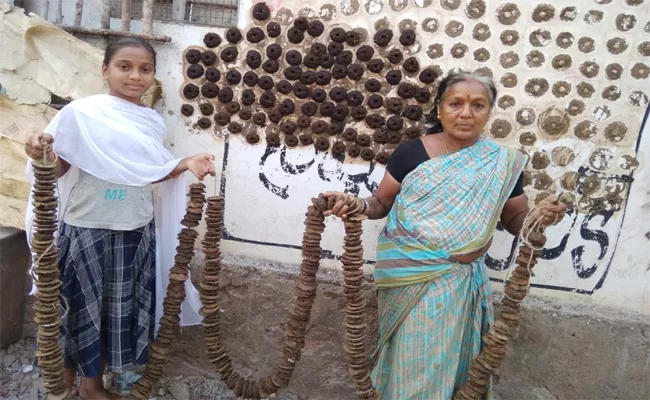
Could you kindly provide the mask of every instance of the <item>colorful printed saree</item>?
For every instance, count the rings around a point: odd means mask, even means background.
[[[475,145],[426,161],[405,177],[384,229],[379,238],[375,280],[378,291],[380,340],[376,354],[377,362],[372,374],[373,381],[383,400],[450,400],[453,394],[467,379],[470,362],[481,350],[482,340],[493,320],[489,281],[483,257],[468,264],[453,263],[453,257],[473,253],[489,244],[503,208],[526,162],[526,155],[482,138]]]

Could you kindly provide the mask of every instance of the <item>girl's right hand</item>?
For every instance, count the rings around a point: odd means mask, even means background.
[[[31,159],[36,160],[43,160],[43,152],[46,146],[48,146],[46,158],[50,162],[54,161],[55,155],[52,146],[54,139],[50,134],[44,133],[37,133],[39,134],[34,134],[29,137],[25,144],[25,152]]]
[[[211,154],[207,153],[203,153],[187,158],[187,169],[193,173],[199,180],[203,180],[206,175],[216,176],[216,170],[213,161],[215,160],[215,156]]]

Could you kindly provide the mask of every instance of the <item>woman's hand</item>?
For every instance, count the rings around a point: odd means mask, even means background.
[[[329,210],[324,212],[323,215],[327,217],[328,216],[335,215],[345,221],[349,218],[366,213],[368,208],[362,199],[356,196],[347,193],[337,192],[327,192],[322,195],[328,199]]]
[[[564,203],[560,202],[557,196],[548,196],[539,203],[539,207],[544,217],[543,223],[547,226],[555,225],[560,222],[563,218],[565,214],[567,207]]]
[[[37,133],[39,134],[34,134],[29,137],[25,144],[25,152],[31,159],[39,161],[43,161],[43,153],[45,148],[47,147],[47,153],[46,158],[48,162],[53,162],[55,159],[55,155],[52,146],[54,139],[50,134],[44,133]]]
[[[211,154],[207,153],[201,153],[186,159],[186,164],[187,170],[191,171],[199,180],[203,180],[206,175],[216,176],[216,171],[213,162],[215,160],[215,156]]]

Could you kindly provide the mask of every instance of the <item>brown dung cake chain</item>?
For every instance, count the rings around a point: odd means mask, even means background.
[[[195,229],[199,224],[202,214],[205,201],[205,186],[199,183],[190,185],[190,200],[187,205],[185,217],[180,223],[186,227],[178,235],[179,242],[174,266],[170,271],[167,292],[163,305],[163,315],[160,321],[160,326],[156,338],[149,348],[149,358],[144,375],[134,384],[130,392],[130,396],[139,400],[147,400],[154,389],[162,374],[175,333],[180,321],[181,304],[185,298],[185,282],[189,277],[189,264],[194,254],[194,245],[198,234]]]
[[[365,307],[365,299],[361,290],[363,275],[362,267],[363,265],[362,228],[360,220],[350,219],[344,223],[346,235],[344,241],[344,252],[342,258],[343,264],[346,301],[345,318],[345,338],[344,349],[346,353],[349,367],[349,372],[355,383],[357,390],[357,394],[360,399],[377,399],[377,394],[370,377],[370,372],[366,363],[368,356],[366,347],[367,331],[367,325]],[[331,198],[328,209],[333,206]]]
[[[207,227],[205,237],[202,243],[205,256],[205,262],[202,280],[200,284],[200,296],[203,306],[200,311],[203,318],[202,325],[204,329],[204,339],[206,344],[208,359],[215,364],[217,370],[227,383],[234,372],[231,359],[228,355],[221,336],[220,327],[220,317],[219,284],[221,264],[220,242],[223,230],[223,219],[224,199],[220,197],[209,197],[206,213],[206,223]],[[228,386],[232,391],[237,385],[237,381],[233,379],[233,384]],[[243,395],[243,391],[237,394],[239,396]],[[250,383],[245,386],[250,387]]]
[[[224,201],[222,197],[211,197],[208,201],[206,238],[203,242],[206,261],[201,288],[201,297],[204,306],[201,312],[205,317],[203,323],[208,356],[227,385],[237,397],[252,398],[265,398],[288,385],[305,343],[305,335],[316,293],[317,284],[316,277],[321,257],[321,236],[325,228],[323,212],[332,207],[322,196],[313,200],[306,213],[305,230],[303,237],[301,272],[296,283],[294,306],[286,330],[286,337],[282,352],[282,356],[273,374],[257,381],[245,379],[232,367],[232,361],[228,355],[220,333],[219,289],[220,255],[219,244],[223,227],[223,207]],[[345,349],[348,359],[351,374],[357,386],[357,393],[360,399],[373,399],[377,397],[366,365],[367,355],[365,344],[366,340],[365,301],[360,289],[363,279],[363,250],[361,244],[361,220],[351,220],[345,223],[346,233],[343,260],[346,297],[347,301],[345,322],[346,330]]]
[[[220,242],[223,230],[224,198],[217,196],[208,198],[205,222],[208,229],[202,242],[205,255],[205,264],[200,289],[202,323],[208,355],[228,387],[239,397],[260,399],[265,398],[288,386],[305,344],[305,335],[317,289],[316,274],[319,268],[322,251],[320,245],[325,226],[323,213],[333,207],[334,199],[327,200],[320,194],[307,209],[302,246],[302,261],[295,288],[295,297],[280,360],[272,374],[258,381],[246,379],[234,369],[222,338],[220,329],[219,276],[221,268]],[[56,229],[55,166],[34,163],[35,182],[33,196],[36,213],[35,225],[37,229],[32,245],[36,255],[35,280],[38,290],[35,306],[39,346],[37,354],[47,389],[53,399],[64,399],[63,356],[57,339],[61,322],[58,312],[59,280],[53,234]],[[519,305],[528,294],[532,266],[536,264],[546,240],[544,233],[545,226],[539,209],[534,209],[526,218],[522,227],[524,245],[520,250],[516,261],[518,265],[506,285],[501,314],[484,340],[486,345],[471,364],[468,381],[454,396],[454,400],[479,400],[486,394],[491,375],[504,359],[507,345],[519,320]],[[201,183],[190,185],[190,198],[185,216],[181,222],[185,227],[178,235],[179,241],[174,267],[170,270],[169,279],[159,331],[149,350],[150,358],[143,376],[132,387],[129,396],[138,400],[148,399],[161,376],[180,320],[181,304],[185,298],[185,282],[189,277],[189,264],[193,256],[195,241],[198,235],[195,229],[201,221],[205,202],[205,186]],[[344,252],[342,258],[346,301],[344,350],[347,356],[350,374],[356,385],[359,399],[378,399],[370,377],[366,344],[367,330],[364,295],[361,291],[363,276],[362,217],[348,219],[345,223]],[[350,199],[350,212],[354,214],[358,205]]]
[[[35,230],[31,244],[31,249],[34,254],[35,265],[33,277],[37,290],[34,306],[35,315],[34,319],[38,326],[37,340],[39,349],[35,352],[44,382],[45,388],[49,394],[48,399],[64,399],[67,395],[65,388],[63,375],[64,367],[62,350],[58,343],[61,321],[59,313],[60,303],[59,299],[61,282],[59,278],[59,270],[57,262],[57,247],[54,241],[54,233],[57,229],[57,199],[55,195],[56,180],[55,169],[56,162],[46,162],[45,153],[42,161],[32,161],[34,176],[34,185],[32,195],[35,216],[34,223]]]
[[[322,195],[313,199],[307,210],[302,247],[302,261],[299,275],[296,282],[294,303],[286,330],[286,335],[281,357],[273,373],[265,378],[255,381],[245,378],[234,368],[221,335],[220,324],[220,287],[221,255],[220,246],[223,230],[224,198],[219,196],[208,197],[205,222],[207,227],[205,236],[202,242],[205,258],[200,289],[202,323],[208,357],[227,386],[238,397],[257,399],[266,398],[288,385],[304,347],[306,331],[316,294],[317,285],[316,274],[319,268],[322,250],[320,246],[322,234],[325,228],[323,213],[332,207],[333,198],[328,202]],[[139,400],[146,399],[160,377],[173,339],[173,333],[179,322],[180,306],[185,296],[184,283],[188,276],[188,264],[192,257],[196,232],[193,228],[199,224],[205,199],[203,184],[193,184],[190,190],[191,197],[183,224],[188,227],[179,234],[180,245],[177,249],[176,263],[170,274],[170,280],[165,301],[159,334],[151,347],[150,359],[143,377],[134,386],[130,395]],[[344,349],[347,355],[350,373],[357,387],[357,394],[360,399],[376,399],[377,395],[370,378],[370,372],[366,363],[368,357],[366,348],[367,326],[365,315],[365,299],[361,291],[363,279],[363,250],[361,242],[362,228],[362,217],[345,221],[346,236],[342,260],[343,264],[346,300],[345,333]]]
[[[481,400],[487,391],[491,376],[505,358],[507,345],[511,342],[514,331],[518,324],[520,313],[520,305],[528,293],[530,284],[531,270],[537,263],[546,240],[544,233],[546,227],[543,223],[537,208],[529,213],[522,227],[523,241],[524,245],[520,248],[516,261],[517,266],[505,285],[501,311],[489,333],[483,338],[484,342],[483,349],[470,365],[469,379],[460,390],[455,393],[453,400]]]

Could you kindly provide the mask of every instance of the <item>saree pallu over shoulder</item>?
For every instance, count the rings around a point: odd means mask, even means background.
[[[486,246],[493,235],[503,207],[513,189],[526,161],[526,156],[515,150],[501,146],[490,140],[482,138],[475,144],[456,152],[431,159],[423,163],[406,176],[378,241],[377,263],[375,267],[375,281],[378,289],[413,285],[430,281],[450,270],[454,265],[450,260],[454,256],[472,253]]]

